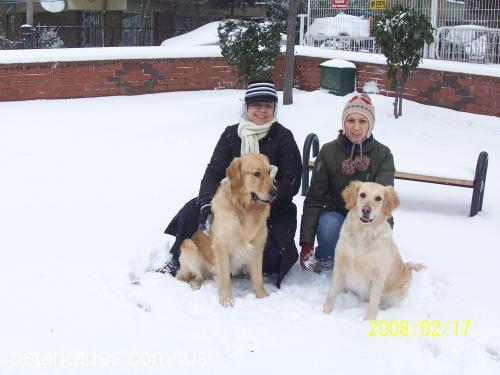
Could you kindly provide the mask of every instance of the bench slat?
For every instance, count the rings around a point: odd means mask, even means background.
[[[433,176],[414,174],[395,171],[395,178],[398,179],[416,181],[447,185],[473,188],[474,184],[474,181],[448,178]]]
[[[395,178],[405,180],[416,181],[446,185],[473,188],[474,186],[474,181],[470,180],[466,180],[431,176],[417,174],[395,171]],[[308,167],[313,169],[314,165],[314,159],[308,160]]]

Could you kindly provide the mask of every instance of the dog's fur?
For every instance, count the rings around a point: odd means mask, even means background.
[[[399,204],[399,199],[392,186],[383,186],[378,183],[353,181],[342,193],[346,206],[349,211],[341,230],[339,239],[335,251],[335,261],[331,284],[323,309],[326,314],[332,311],[336,296],[341,290],[351,290],[368,303],[365,319],[372,320],[376,318],[379,306],[388,307],[401,301],[406,295],[410,282],[412,270],[419,270],[423,268],[423,264],[404,263],[393,240],[392,229],[387,221],[393,211]]]
[[[231,273],[236,274],[244,265],[248,271],[257,298],[269,296],[263,285],[262,265],[264,245],[267,239],[267,219],[270,213],[270,204],[276,196],[276,189],[270,176],[270,166],[267,157],[261,154],[247,154],[239,158],[235,158],[226,170],[226,178],[220,185],[212,201],[213,221],[209,237],[199,230],[189,239],[184,240],[181,245],[180,264],[180,269],[176,276],[180,280],[188,281],[194,289],[199,289],[203,280],[216,276],[219,284],[219,301],[224,306],[233,306],[233,298],[230,277]]]

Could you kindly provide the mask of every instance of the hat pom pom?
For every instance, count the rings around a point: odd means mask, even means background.
[[[342,173],[345,175],[352,175],[355,173],[356,169],[356,167],[353,160],[350,158],[345,160],[342,163]]]
[[[367,170],[370,164],[370,159],[365,155],[359,155],[361,156],[356,156],[352,164],[353,164],[358,171],[363,171]]]

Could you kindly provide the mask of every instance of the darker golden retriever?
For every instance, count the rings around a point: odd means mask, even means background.
[[[193,289],[198,289],[204,280],[216,275],[219,285],[219,301],[224,306],[232,306],[234,302],[232,292],[230,277],[245,267],[250,275],[253,288],[258,299],[268,296],[263,284],[262,265],[264,248],[267,237],[267,220],[270,213],[270,205],[276,196],[277,192],[270,174],[270,165],[267,157],[261,154],[249,154],[234,159],[226,171],[226,179],[222,181],[212,201],[213,220],[210,235],[206,236],[200,229],[189,239],[184,240],[181,245],[180,264],[180,269],[177,275],[177,279],[189,282]]]

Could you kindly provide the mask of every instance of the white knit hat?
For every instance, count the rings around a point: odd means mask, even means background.
[[[363,93],[355,96],[350,99],[346,104],[343,111],[342,116],[342,125],[344,135],[345,133],[345,126],[344,128],[345,121],[348,116],[353,113],[359,113],[363,115],[368,119],[369,125],[369,129],[367,133],[366,137],[369,138],[373,130],[375,121],[375,109],[371,101],[371,99],[367,94]]]

